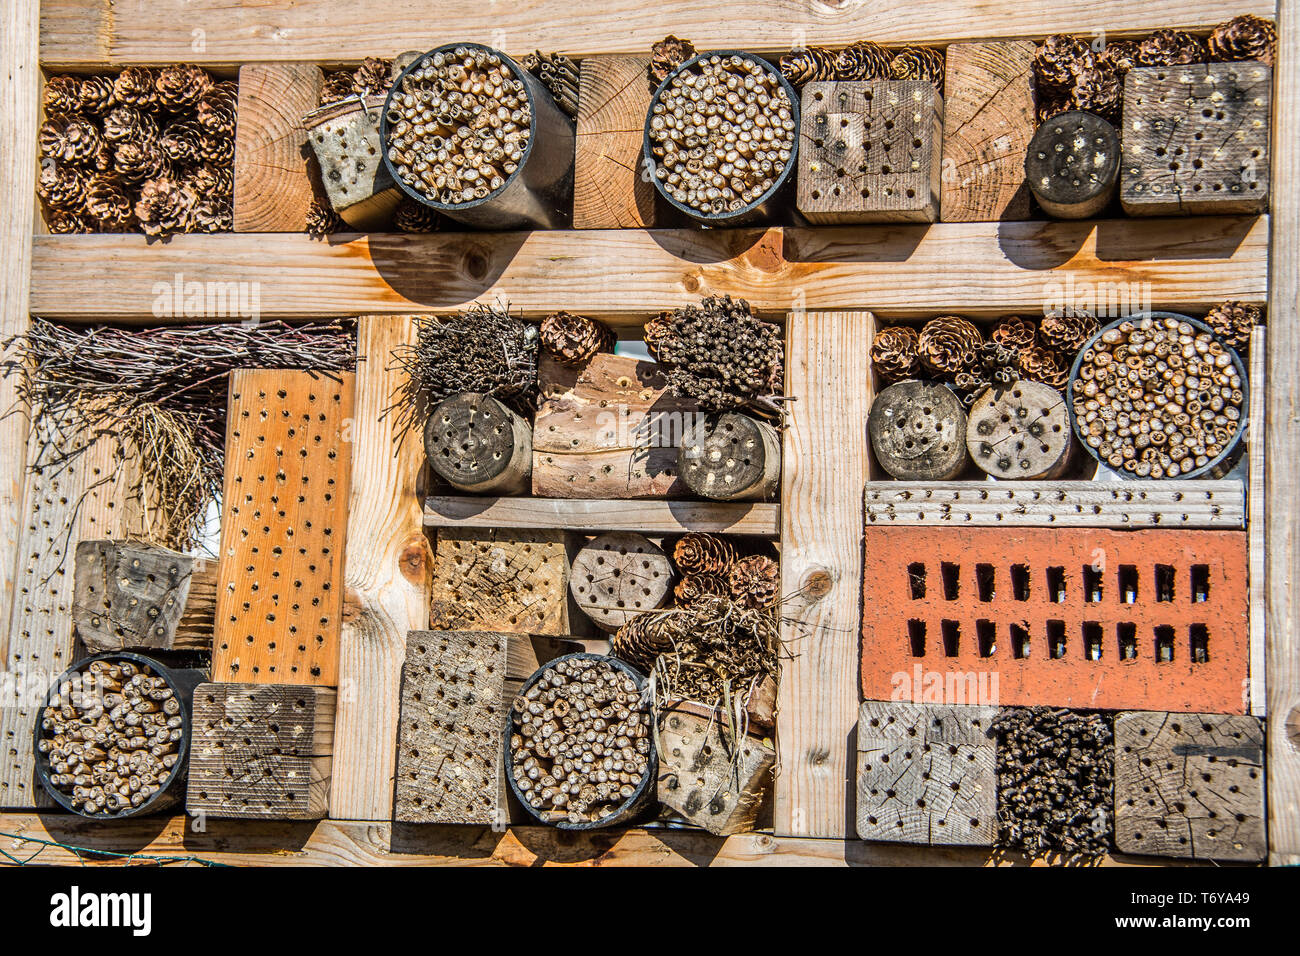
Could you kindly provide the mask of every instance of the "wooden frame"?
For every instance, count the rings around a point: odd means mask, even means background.
[[[1166,221],[971,223],[826,229],[603,231],[541,233],[336,236],[327,244],[290,234],[183,235],[161,245],[137,236],[36,236],[33,183],[40,72],[188,61],[226,68],[246,61],[333,63],[435,43],[399,26],[430,22],[433,0],[406,0],[380,21],[342,0],[251,9],[210,0],[109,6],[109,0],[44,0],[11,0],[0,33],[0,194],[6,255],[0,291],[0,332],[22,332],[31,313],[80,321],[154,322],[152,285],[183,273],[186,279],[259,282],[263,317],[370,314],[370,341],[403,337],[397,316],[455,309],[497,295],[528,311],[607,304],[599,314],[624,326],[717,291],[744,296],[772,318],[788,316],[790,387],[800,398],[787,442],[782,506],[757,506],[732,514],[704,505],[690,525],[783,536],[785,593],[793,604],[790,636],[805,643],[783,682],[775,832],[719,839],[696,833],[639,830],[572,841],[542,829],[405,828],[388,823],[210,824],[207,834],[186,833],[186,818],[105,824],[24,812],[0,814],[9,852],[53,862],[77,862],[68,850],[32,841],[249,863],[450,863],[481,862],[971,864],[1017,858],[980,851],[867,845],[851,837],[851,732],[857,709],[856,600],[861,556],[862,488],[843,478],[864,466],[865,340],[874,319],[925,316],[959,305],[972,314],[995,315],[1041,304],[1044,283],[1072,274],[1076,281],[1151,281],[1153,307],[1197,309],[1228,298],[1269,305],[1266,459],[1254,463],[1248,509],[1268,573],[1256,590],[1256,637],[1267,649],[1270,860],[1300,864],[1300,602],[1291,593],[1300,565],[1294,462],[1300,449],[1293,384],[1300,333],[1300,14],[1298,0],[1015,3],[875,4],[866,37],[895,43],[1029,37],[1104,25],[1112,38],[1167,27],[1202,27],[1245,12],[1278,19],[1280,42],[1275,77],[1271,216],[1179,220],[1176,234]],[[419,624],[418,581],[428,570],[420,523],[515,526],[677,528],[683,519],[655,503],[636,518],[505,499],[476,513],[447,499],[422,511],[420,498],[394,506],[391,487],[374,477],[354,487],[347,579],[351,630],[344,630],[343,674],[382,694],[391,688],[398,634]],[[757,12],[734,0],[728,15],[687,2],[606,12],[593,24],[580,12],[559,16],[535,2],[517,5],[487,26],[474,8],[437,9],[440,36],[578,53],[639,52],[670,30],[701,46],[779,51],[795,43],[841,45],[863,37],[861,17],[782,0]],[[340,695],[334,814],[365,821],[387,820],[385,760],[358,742],[395,721],[395,713]],[[8,621],[28,428],[25,415],[0,418],[0,621]],[[337,777],[351,766],[376,780],[350,788]],[[830,446],[848,457],[833,465],[815,451]],[[0,405],[13,403],[13,382],[3,382]]]

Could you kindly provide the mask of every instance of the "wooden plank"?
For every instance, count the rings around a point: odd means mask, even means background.
[[[652,96],[648,77],[649,55],[637,56],[592,56],[580,63],[579,109],[576,123],[573,222],[574,229],[652,227],[659,223],[662,205],[650,177],[644,174],[643,155],[644,124]]]
[[[347,821],[291,822],[208,820],[203,831],[194,831],[188,815],[120,820],[89,820],[65,814],[0,813],[0,849],[19,860],[50,865],[118,866],[125,861],[101,853],[129,853],[172,860],[254,866],[678,866],[949,866],[1050,865],[1060,859],[1030,859],[1018,853],[970,847],[922,847],[833,840],[778,838],[764,832],[720,838],[694,830],[664,829],[599,830],[580,834],[541,826],[511,828],[500,833],[484,827],[394,824],[389,822]],[[1100,866],[1152,866],[1152,859],[1112,856],[1097,859]],[[1185,866],[1181,861],[1159,861],[1164,865]],[[0,865],[14,865],[4,855]]]
[[[437,496],[425,499],[424,524],[429,527],[517,528],[560,529],[591,532],[623,530],[654,534],[676,534],[692,531],[775,537],[780,529],[780,505],[773,503],[739,503],[639,500],[603,500],[520,498],[493,498]]]
[[[383,414],[395,399],[403,375],[392,363],[392,349],[416,341],[414,316],[379,317],[364,314],[359,321],[352,478],[344,581],[346,589],[339,667],[339,696],[330,812],[341,818],[365,820],[391,820],[401,673],[408,632],[428,627],[432,553],[421,522],[425,456],[418,428],[403,432],[394,414]]]
[[[31,310],[50,318],[158,322],[154,309],[160,285],[171,287],[180,273],[185,282],[228,283],[234,275],[254,289],[262,318],[423,311],[447,314],[477,301],[507,300],[517,309],[540,313],[563,309],[602,318],[625,319],[697,303],[701,297],[722,292],[745,298],[760,312],[785,314],[793,287],[802,290],[808,309],[854,309],[869,298],[875,312],[893,317],[923,316],[958,307],[969,316],[1041,310],[1045,294],[1059,297],[1074,289],[1130,293],[1154,308],[1204,312],[1226,298],[1261,304],[1266,296],[1268,222],[1266,218],[1208,217],[1189,221],[1131,220],[1084,222],[960,223],[771,230],[603,230],[350,236],[326,244],[290,234],[181,235],[161,245],[130,235],[37,236],[34,241]]]
[[[314,197],[303,116],[318,107],[324,82],[323,70],[313,64],[247,64],[240,68],[234,170],[233,228],[237,232],[304,232],[306,215]]]
[[[345,537],[351,464],[350,424],[353,420],[353,373],[341,373],[336,379],[285,369],[236,370],[230,377],[218,603],[211,675],[216,681],[337,686]]]
[[[1265,326],[1255,326],[1250,341],[1250,383],[1247,443],[1248,465],[1247,481],[1249,586],[1250,678],[1249,694],[1251,714],[1258,717],[1267,716],[1267,616],[1268,612],[1267,543],[1266,426],[1268,371],[1266,331]]]
[[[1273,208],[1278,215],[1273,235],[1268,307],[1269,337],[1266,442],[1268,605],[1268,733],[1268,790],[1270,863],[1300,864],[1300,604],[1294,584],[1300,574],[1300,496],[1294,463],[1300,456],[1300,424],[1296,405],[1295,356],[1300,353],[1300,2],[1285,0],[1279,11],[1279,54],[1275,72],[1276,89],[1273,120]]]
[[[1036,128],[1032,70],[1035,44],[1023,40],[952,44],[947,50],[945,72],[941,218],[945,221],[1021,220],[1029,217],[1029,194],[1024,171],[1025,152]]]
[[[856,634],[862,583],[862,487],[868,472],[866,421],[873,394],[867,344],[876,324],[871,312],[812,313],[791,316],[787,324],[786,394],[797,396],[784,437],[782,493],[782,640],[794,657],[782,663],[778,705],[778,774],[775,793],[775,828],[777,835],[842,838],[853,833],[854,732],[858,711]]]
[[[32,224],[36,220],[34,182],[37,169],[35,150],[42,76],[37,61],[39,0],[17,0],[7,4],[0,18],[0,61],[6,65],[0,72],[0,207],[6,211],[0,225],[0,243],[6,251],[0,276],[0,342],[23,332],[28,328],[32,251]],[[0,377],[0,485],[0,622],[7,624],[11,615],[18,561],[29,423],[25,409],[16,407],[18,376]],[[8,633],[0,634],[0,660],[7,661]]]
[[[886,481],[869,483],[864,497],[867,524],[888,525],[1138,528],[1147,527],[1214,528],[1242,528],[1245,524],[1246,501],[1242,482],[1237,480],[1207,481],[1021,481],[992,483],[984,481],[920,482]]]
[[[1243,12],[1273,16],[1273,0],[1154,0],[1140,5],[1113,0],[1066,0],[1051,4],[1027,5],[1010,0],[993,0],[976,5],[907,3],[901,0],[874,2],[866,19],[860,4],[810,6],[805,0],[739,0],[703,7],[683,0],[663,5],[627,0],[602,6],[599,18],[584,6],[561,7],[535,0],[485,9],[473,4],[449,6],[436,0],[396,0],[378,18],[347,0],[310,0],[288,4],[233,4],[226,0],[160,0],[129,5],[108,0],[47,0],[42,5],[41,60],[51,66],[174,62],[233,63],[248,60],[357,61],[366,56],[395,56],[419,40],[420,49],[455,41],[507,44],[509,52],[521,55],[534,49],[562,50],[569,54],[644,53],[669,30],[693,40],[698,49],[741,49],[772,53],[787,51],[795,38],[809,45],[843,47],[861,38],[896,44],[937,44],[990,37],[1025,38],[1105,27],[1108,37],[1128,36],[1164,28],[1205,28]]]

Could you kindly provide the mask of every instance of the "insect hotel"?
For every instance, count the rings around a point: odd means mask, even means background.
[[[1293,1],[1006,4],[627,6],[587,20],[520,3],[486,17],[471,4],[407,4],[395,19],[343,0],[260,4],[13,0],[2,32],[5,280],[0,286],[0,652],[0,823],[7,859],[309,863],[781,862],[795,864],[1279,864],[1300,862],[1300,628],[1296,607],[1294,356],[1300,348],[1300,12]]]

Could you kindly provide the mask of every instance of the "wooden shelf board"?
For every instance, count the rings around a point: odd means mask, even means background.
[[[425,500],[424,521],[426,527],[555,529],[593,532],[623,530],[665,534],[702,531],[740,535],[775,536],[779,533],[780,505],[773,503],[746,503],[656,500],[602,500],[511,497],[433,496]]]

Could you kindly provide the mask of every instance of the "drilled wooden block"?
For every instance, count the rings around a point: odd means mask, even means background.
[[[1187,215],[1256,213],[1266,211],[1269,188],[1269,135],[1272,69],[1256,61],[1133,68],[1125,77],[1120,188],[1123,207],[1130,215]]]
[[[1010,479],[1050,479],[1064,474],[1069,466],[1075,445],[1064,398],[1059,392],[1042,383],[1033,381],[1018,381],[1006,388],[990,388],[973,403],[968,419],[966,437],[969,454],[979,468],[997,478]]]
[[[381,96],[368,96],[363,99],[352,98],[322,107],[303,117],[307,138],[320,166],[322,180],[331,206],[350,227],[360,230],[373,230],[387,227],[402,196],[382,160],[379,124],[385,98]]]
[[[274,684],[206,683],[195,689],[187,801],[187,812],[217,817],[304,820],[323,818],[327,813],[332,761],[336,693],[333,689]]]
[[[872,451],[877,465],[893,477],[905,480],[941,481],[954,478],[967,467],[967,413],[954,392],[941,382],[905,381],[890,386],[876,396],[869,413],[868,428]]]
[[[351,443],[345,436],[353,413],[354,374],[342,373],[339,381],[292,370],[240,370],[231,375],[213,676],[216,680],[332,686],[337,683],[344,546],[351,465]]]
[[[857,830],[864,840],[929,844],[992,845],[997,833],[996,794],[996,741],[991,732],[996,706],[940,706],[898,702],[865,701],[861,706],[858,725]]]
[[[504,734],[511,701],[526,679],[543,664],[559,656],[581,650],[579,643],[482,631],[417,631],[409,633],[403,668],[395,795],[395,819],[401,822],[500,825],[515,819],[504,774]]]
[[[918,80],[810,82],[803,88],[797,193],[797,207],[809,221],[820,224],[883,221],[933,222],[938,218],[942,148],[943,98],[930,82]]]
[[[586,623],[582,615],[573,615],[568,583],[571,555],[577,550],[580,539],[563,531],[524,531],[485,529],[442,529],[438,530],[431,597],[431,628],[441,630],[470,629],[522,634],[561,635],[572,633],[574,618]]]
[[[1134,712],[1116,717],[1115,835],[1118,848],[1124,852],[1188,858],[1231,860],[1262,860],[1266,854],[1265,826],[1263,728],[1256,717],[1189,713]]]
[[[668,597],[673,576],[671,562],[661,549],[644,536],[633,532],[611,532],[598,537],[582,548],[574,559],[570,579],[570,590],[577,605],[597,626],[607,631],[615,631],[636,616],[665,604]]]
[[[177,632],[188,601],[194,565],[193,558],[159,546],[144,543],[102,540],[82,541],[76,547],[75,587],[72,614],[77,635],[91,653],[125,649],[177,649]]]
[[[668,708],[660,717],[658,737],[659,771],[657,792],[661,803],[676,811],[689,821],[719,836],[751,830],[772,781],[776,752],[752,736],[742,736],[738,741],[722,732],[724,718],[717,712],[709,712],[695,705],[680,704]]]
[[[779,432],[768,423],[742,413],[727,412],[705,416],[688,429],[679,448],[678,473],[696,495],[717,500],[771,500],[778,492],[780,480],[781,446]]]

